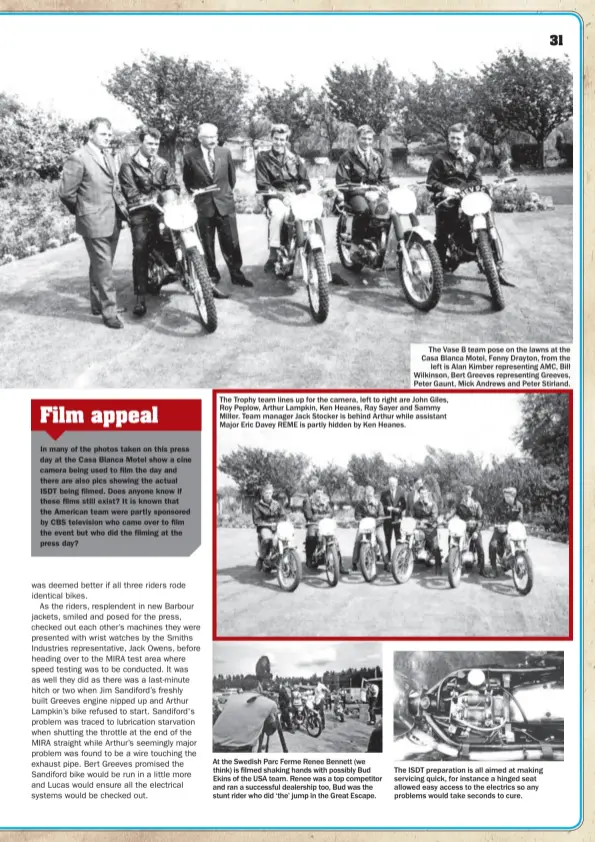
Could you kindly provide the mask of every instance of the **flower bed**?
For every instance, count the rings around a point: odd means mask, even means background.
[[[62,205],[58,196],[58,183],[40,181],[21,186],[12,186],[0,190],[0,266],[79,239],[74,232],[75,220]]]

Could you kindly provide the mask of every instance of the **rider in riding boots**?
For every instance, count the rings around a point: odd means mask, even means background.
[[[269,213],[269,257],[264,266],[264,271],[269,273],[274,271],[278,250],[281,245],[281,232],[283,223],[288,217],[290,209],[283,201],[283,193],[295,193],[298,187],[309,191],[311,187],[304,161],[288,148],[290,133],[288,126],[284,124],[274,124],[271,129],[272,149],[258,153],[255,166],[257,191],[266,193],[278,191],[282,195],[265,198],[265,204]]]
[[[344,192],[345,198],[354,214],[352,229],[352,237],[351,256],[356,257],[360,246],[365,236],[370,217],[371,210],[368,201],[362,191],[343,189],[341,185],[349,183],[365,184],[370,186],[379,185],[391,185],[391,175],[389,166],[383,154],[372,148],[374,137],[374,131],[370,125],[362,125],[357,130],[357,144],[355,148],[347,151],[339,158],[336,174],[336,187]]]
[[[260,497],[253,506],[253,521],[257,530],[258,540],[258,551],[257,568],[261,571],[264,560],[272,548],[276,548],[278,543],[276,532],[276,524],[282,520],[286,520],[287,516],[281,504],[273,498],[273,487],[271,483],[266,483],[262,489]]]
[[[418,521],[423,522],[420,528],[424,531],[425,537],[425,547],[432,555],[437,566],[441,565],[441,555],[438,543],[437,533],[438,511],[437,504],[431,499],[430,494],[427,488],[422,487],[419,492],[419,497],[412,506],[412,516]]]
[[[307,523],[317,522],[324,518],[332,515],[332,508],[329,501],[324,499],[322,488],[316,486],[312,494],[306,497],[303,502],[303,512]],[[317,545],[318,537],[318,530],[316,525],[309,525],[307,531],[305,544],[306,556],[306,563],[308,567],[312,567],[312,558]]]
[[[467,524],[471,521],[475,521],[475,525],[471,535],[471,539],[474,543],[478,558],[479,569],[480,575],[485,576],[485,554],[483,546],[481,531],[483,518],[483,513],[482,508],[479,502],[473,499],[472,495],[474,490],[472,486],[464,486],[461,493],[461,497],[453,512],[449,513],[446,517],[447,522],[454,514]],[[467,532],[471,532],[468,525]]]
[[[168,162],[157,154],[161,135],[158,129],[144,127],[139,133],[140,147],[128,158],[123,161],[119,174],[120,185],[130,211],[130,226],[133,245],[133,279],[134,291],[137,298],[133,311],[136,316],[143,317],[147,311],[145,297],[147,292],[149,257],[158,237],[161,218],[154,207],[135,207],[143,203],[160,199],[166,202],[179,195],[180,188],[176,180],[174,171]]]
[[[499,503],[495,512],[494,519],[496,524],[505,525],[512,521],[523,521],[524,512],[522,503],[516,499],[517,491],[515,487],[508,487],[503,490],[503,498]],[[502,556],[504,552],[508,538],[507,534],[494,529],[490,540],[489,549],[489,556],[493,575],[498,575],[497,556]]]
[[[355,505],[354,516],[357,522],[366,517],[377,518],[383,518],[385,514],[384,508],[381,502],[374,497],[374,487],[370,485],[365,488],[364,498]],[[389,563],[389,557],[382,523],[376,525],[375,533],[377,542],[381,550],[385,568],[388,569]],[[352,559],[352,569],[357,570],[361,537],[358,530],[355,541]]]
[[[474,155],[465,148],[467,130],[464,124],[459,123],[450,127],[448,133],[448,149],[439,151],[433,159],[427,175],[426,188],[431,194],[435,205],[447,198],[454,197],[459,189],[474,185],[482,185],[482,180],[477,171],[477,161]],[[458,223],[459,208],[457,203],[436,206],[436,238],[435,243],[441,262],[444,267],[448,243],[448,237],[455,229]]]

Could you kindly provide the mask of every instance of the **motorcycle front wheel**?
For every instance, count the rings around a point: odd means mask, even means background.
[[[319,716],[314,713],[309,713],[306,718],[306,730],[309,735],[310,736],[315,738],[319,737],[322,731],[322,722]]]
[[[338,584],[340,576],[340,564],[339,555],[336,546],[331,545],[327,548],[326,555],[326,574],[330,587],[334,587]]]
[[[447,565],[447,571],[449,584],[451,588],[456,588],[460,585],[462,571],[461,562],[461,554],[458,547],[452,547],[449,551]]]
[[[281,589],[286,592],[292,592],[296,590],[300,583],[302,578],[302,564],[297,552],[292,549],[286,549],[279,560],[278,567],[278,582]]]
[[[337,250],[341,264],[345,268],[357,273],[361,272],[363,268],[362,264],[356,263],[352,261],[350,256],[351,240],[347,241],[343,238],[347,235],[347,216],[342,213],[337,222],[336,240]]]
[[[303,712],[304,711],[300,711],[295,714],[294,718],[294,722],[297,728],[299,729],[301,725],[303,725],[305,721],[305,716]]]
[[[413,554],[407,544],[403,544],[394,548],[391,560],[391,568],[393,577],[397,584],[405,584],[410,578],[413,572],[414,562]]]
[[[478,230],[477,246],[482,266],[486,276],[492,299],[493,308],[498,311],[504,310],[505,302],[496,265],[493,254],[490,239],[487,230]]]
[[[373,582],[377,575],[376,557],[373,547],[368,543],[364,543],[360,546],[359,561],[360,569],[365,580],[370,583]]]
[[[420,237],[412,235],[406,245],[413,272],[409,274],[401,252],[398,253],[400,279],[406,299],[416,309],[426,312],[436,307],[441,297],[443,286],[443,272],[439,256],[433,243],[425,242]]]
[[[326,261],[324,251],[318,250],[308,252],[307,259],[307,269],[308,275],[306,280],[307,284],[309,304],[313,319],[318,323],[323,323],[328,317],[330,304],[329,297],[329,270]]]
[[[196,248],[191,248],[187,254],[188,276],[189,286],[193,296],[198,313],[199,320],[208,333],[212,333],[216,330],[218,322],[217,313],[213,295],[210,277],[203,257]]]
[[[527,595],[531,590],[533,586],[533,568],[532,561],[528,553],[524,551],[519,551],[516,555],[512,569],[513,579],[517,591],[522,595]]]

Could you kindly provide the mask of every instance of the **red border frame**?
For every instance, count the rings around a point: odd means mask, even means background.
[[[213,505],[212,528],[213,555],[212,562],[213,584],[212,596],[213,600],[212,631],[213,641],[377,641],[519,641],[573,641],[573,534],[574,530],[573,513],[573,422],[573,389],[372,389],[214,389],[212,397],[212,499]],[[569,519],[568,561],[569,573],[569,586],[568,635],[550,637],[544,636],[476,637],[461,636],[457,637],[417,636],[412,637],[380,636],[318,636],[314,637],[302,636],[289,637],[271,636],[219,636],[217,632],[217,513],[217,436],[218,430],[217,403],[219,394],[398,394],[402,393],[441,394],[509,394],[550,393],[567,394],[569,402],[569,425],[568,438],[569,460],[569,495],[568,499]]]

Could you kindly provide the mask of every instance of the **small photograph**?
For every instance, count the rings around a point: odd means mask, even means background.
[[[329,753],[382,752],[382,721],[383,683],[381,646],[376,643],[345,644],[291,643],[262,644],[242,643],[215,643],[213,659],[213,752]]]
[[[413,422],[403,429],[221,430],[217,440],[218,518],[216,549],[216,636],[295,637],[566,637],[569,632],[569,396],[565,393],[536,393],[451,394],[442,420]]]
[[[445,761],[564,761],[564,727],[565,713],[564,674],[564,654],[560,652],[519,651],[457,652],[414,651],[394,653],[393,698],[393,755],[402,760]]]

